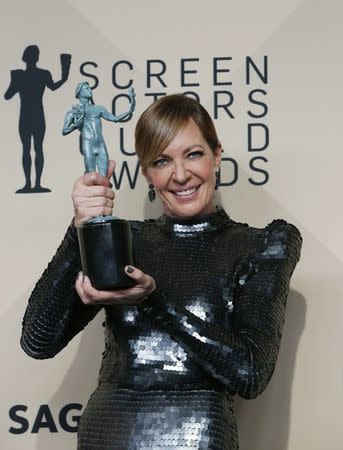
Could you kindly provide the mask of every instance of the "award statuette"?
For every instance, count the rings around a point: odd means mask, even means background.
[[[89,220],[78,229],[78,235],[83,273],[89,277],[94,287],[99,290],[111,290],[128,288],[137,284],[124,273],[124,266],[132,264],[132,243],[130,226],[127,221],[111,216],[98,216]],[[103,106],[95,105],[93,100],[92,91],[87,81],[77,84],[75,96],[80,102],[76,105],[66,114],[62,134],[66,135],[78,128],[81,133],[81,148],[84,158],[85,172],[93,172],[97,170],[100,175],[107,176],[109,159],[108,154],[102,133],[101,119],[117,122],[124,120],[135,110],[135,94],[133,88],[129,88],[130,109],[125,113],[116,116],[108,112]]]

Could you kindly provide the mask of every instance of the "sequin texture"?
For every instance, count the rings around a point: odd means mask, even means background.
[[[265,228],[257,229],[231,220],[221,208],[216,213],[200,218],[179,221],[166,217],[145,222],[131,221],[135,265],[155,278],[157,289],[139,306],[118,305],[106,306],[105,345],[98,386],[89,401],[81,420],[78,435],[78,449],[116,449],[121,450],[176,449],[233,450],[238,449],[237,430],[233,406],[233,394],[252,399],[265,389],[274,370],[280,342],[290,278],[300,256],[301,236],[294,226],[282,220],[275,220]],[[80,266],[76,234],[70,227],[59,249],[32,293],[23,323],[22,346],[29,355],[38,358],[52,357],[97,314],[100,307],[83,306],[74,289],[74,280]]]

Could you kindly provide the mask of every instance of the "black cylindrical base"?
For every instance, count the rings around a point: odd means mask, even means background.
[[[89,277],[93,286],[99,290],[111,290],[122,289],[134,286],[136,283],[124,273],[124,266],[133,264],[132,253],[132,237],[129,223],[125,220],[119,219],[110,219],[105,221],[95,222],[89,222],[78,228],[78,235],[83,273]]]

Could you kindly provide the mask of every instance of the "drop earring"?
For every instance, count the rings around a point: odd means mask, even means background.
[[[151,184],[149,184],[148,196],[150,201],[150,202],[154,202],[156,198],[156,193],[153,185]]]
[[[220,175],[219,171],[216,171],[215,174],[215,190],[218,190],[220,181]]]

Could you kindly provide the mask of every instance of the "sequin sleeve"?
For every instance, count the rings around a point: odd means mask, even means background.
[[[245,398],[254,398],[265,389],[273,373],[278,354],[284,320],[290,278],[299,259],[302,241],[301,236],[296,227],[282,220],[275,220],[261,231],[259,241],[255,251],[239,263],[235,272],[235,283],[233,325],[232,329],[225,329],[219,324],[214,324],[201,319],[182,307],[164,301],[153,296],[144,307],[145,313],[154,319],[177,340],[194,360],[214,378],[225,385],[231,393],[236,393]]]
[[[96,315],[100,308],[83,304],[79,298],[74,287],[76,275],[80,269],[80,261],[76,231],[74,227],[70,226],[64,238],[52,260],[36,285],[30,297],[23,321],[22,335],[20,343],[23,349],[29,356],[39,359],[51,358],[55,355]]]

